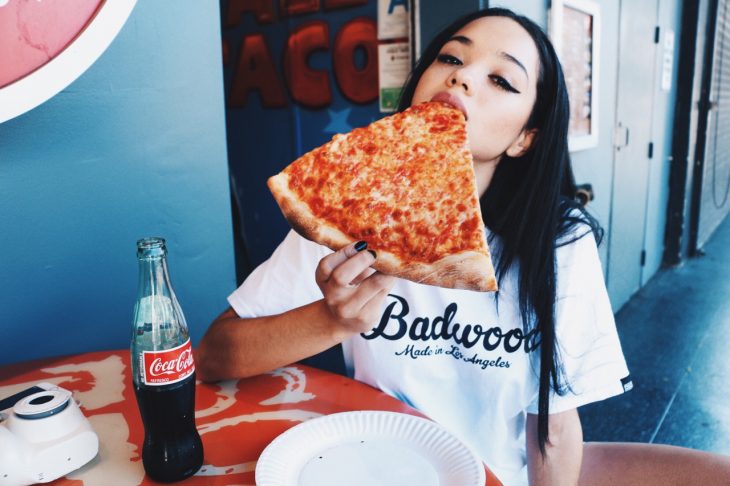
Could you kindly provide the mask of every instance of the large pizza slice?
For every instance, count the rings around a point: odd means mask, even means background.
[[[361,239],[378,254],[373,267],[378,271],[421,283],[444,287],[486,291],[498,289],[484,231],[471,156],[467,143],[464,114],[457,109],[442,102],[426,102],[342,135],[337,135],[328,143],[302,156],[268,181],[269,187],[288,221],[302,236],[336,250]]]

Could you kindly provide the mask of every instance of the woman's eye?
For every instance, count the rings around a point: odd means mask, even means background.
[[[519,93],[519,91],[514,88],[511,84],[502,77],[497,75],[492,75],[488,77],[498,86],[506,91],[514,93]]]
[[[457,65],[461,65],[463,63],[459,59],[451,55],[447,54],[439,54],[437,58],[438,62],[445,64]]]

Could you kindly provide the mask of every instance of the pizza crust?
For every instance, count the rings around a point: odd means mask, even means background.
[[[480,291],[497,291],[497,285],[491,260],[488,254],[472,251],[449,255],[432,263],[413,263],[406,265],[395,255],[385,250],[374,248],[377,254],[377,258],[372,267],[383,273],[407,279],[419,283],[450,288]],[[299,200],[289,188],[289,175],[282,172],[268,179],[267,184],[287,220],[298,233],[304,237],[336,251],[354,242],[352,238],[333,226],[315,216],[307,204]]]
[[[298,199],[296,195],[289,188],[289,175],[283,172],[269,178],[267,184],[287,220],[296,232],[308,239],[328,247],[336,251],[354,241],[340,230],[315,216],[307,204]]]
[[[386,251],[377,250],[377,260],[372,267],[383,273],[393,275],[419,283],[449,288],[479,291],[494,291],[498,289],[491,261],[487,255],[473,251],[468,251],[447,256],[432,263],[412,263],[404,266],[396,256]],[[484,271],[488,267],[488,277]]]

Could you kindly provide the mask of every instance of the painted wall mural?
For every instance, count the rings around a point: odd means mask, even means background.
[[[236,231],[239,281],[255,266],[267,258],[289,229],[266,185],[266,179],[279,171],[300,155],[326,142],[336,133],[344,133],[380,118],[378,106],[378,55],[377,0],[221,0],[222,41],[227,112],[228,146],[234,204],[234,222],[240,224]]]

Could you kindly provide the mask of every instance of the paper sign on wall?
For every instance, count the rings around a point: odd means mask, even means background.
[[[395,111],[403,86],[411,69],[410,38],[410,0],[378,0],[378,14],[379,96],[381,112],[391,112]]]
[[[378,40],[386,40],[407,38],[409,34],[409,0],[378,0]]]
[[[396,108],[399,100],[403,85],[409,73],[411,65],[410,56],[410,47],[408,42],[398,42],[379,45],[379,86],[380,112],[393,112]]]

